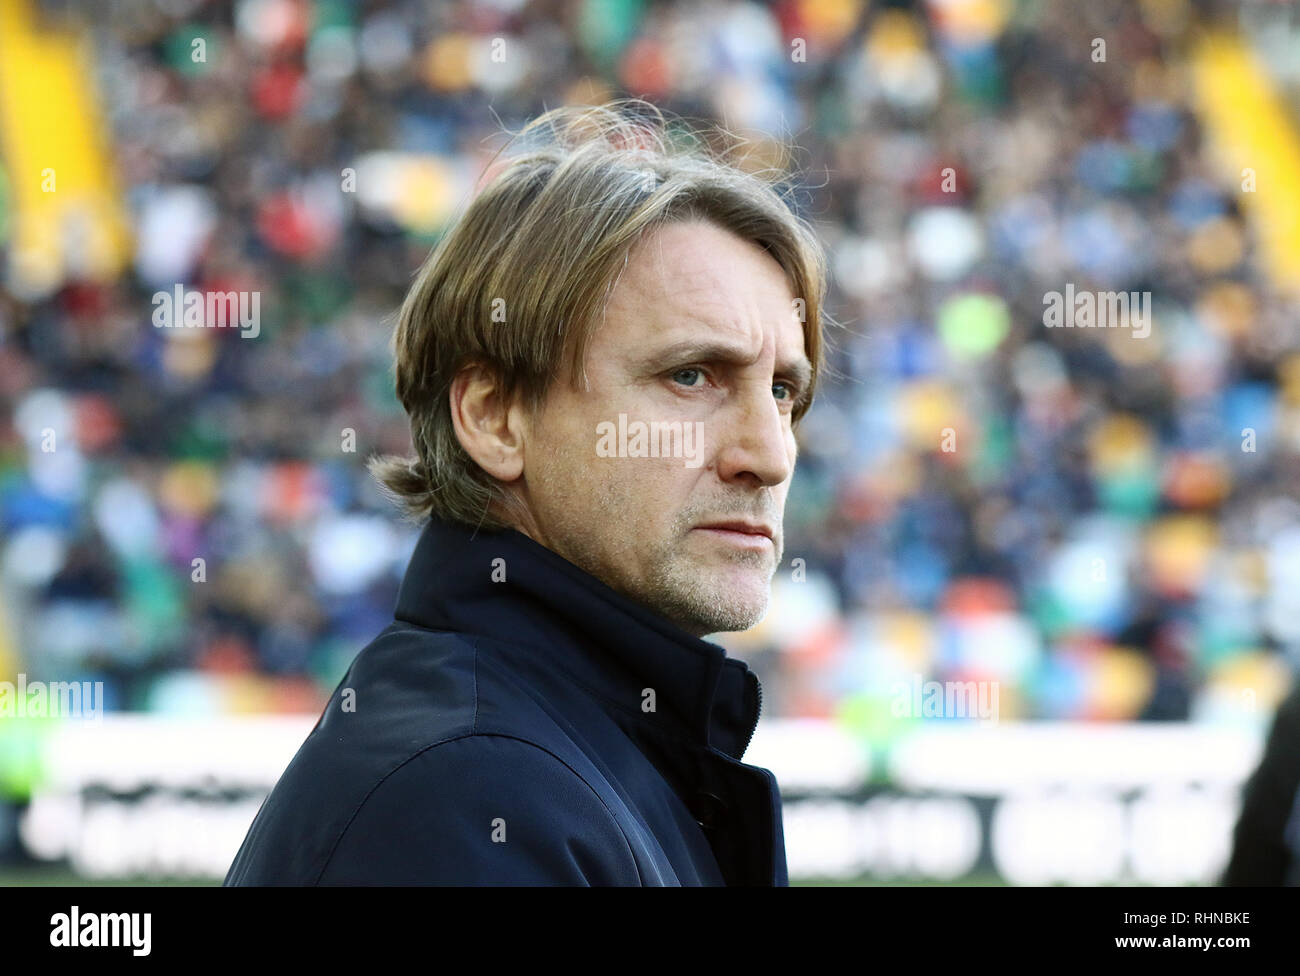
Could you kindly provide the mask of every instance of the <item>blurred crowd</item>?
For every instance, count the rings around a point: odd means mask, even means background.
[[[196,713],[318,709],[356,652],[388,622],[417,529],[400,521],[364,469],[367,455],[409,450],[407,419],[394,398],[389,338],[405,287],[509,131],[549,107],[635,94],[684,117],[719,121],[751,140],[758,162],[793,167],[789,198],[826,244],[832,271],[829,372],[803,428],[771,613],[754,631],[718,638],[763,677],[765,715],[832,717],[875,737],[895,733],[900,682],[997,681],[1001,719],[1264,721],[1300,660],[1300,302],[1276,271],[1239,170],[1216,158],[1215,117],[1197,94],[1197,39],[1219,29],[1257,53],[1262,73],[1292,107],[1300,88],[1271,52],[1296,29],[1280,18],[1185,0],[1090,4],[985,0],[653,3],[630,0],[423,2],[124,0],[108,5],[36,4],[55,29],[88,32],[94,89],[131,230],[130,262],[106,282],[67,270],[35,275],[8,254],[0,192],[0,445],[1,672],[105,681],[109,708]],[[151,295],[179,284],[196,291],[258,291],[262,331],[156,329]],[[1151,294],[1151,331],[1045,327],[1044,295],[1072,288]]]

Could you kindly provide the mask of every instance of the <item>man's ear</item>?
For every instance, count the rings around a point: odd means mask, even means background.
[[[499,378],[493,370],[480,363],[471,363],[461,368],[454,378],[449,391],[450,412],[457,438],[470,457],[486,472],[502,482],[514,482],[523,474],[526,424],[523,409],[516,403],[508,402]]]

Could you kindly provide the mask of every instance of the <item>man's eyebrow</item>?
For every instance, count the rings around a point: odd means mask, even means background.
[[[645,358],[645,363],[653,369],[667,368],[678,363],[693,362],[717,362],[743,366],[752,360],[743,347],[719,341],[685,340],[656,350]],[[776,369],[776,375],[788,378],[806,390],[811,380],[812,366],[805,355],[796,359],[778,363]]]

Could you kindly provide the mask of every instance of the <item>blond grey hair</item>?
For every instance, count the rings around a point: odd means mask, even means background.
[[[568,356],[574,389],[583,375],[586,346],[602,315],[608,296],[633,247],[651,230],[671,222],[705,220],[763,248],[779,263],[800,306],[806,353],[813,367],[811,384],[792,414],[796,425],[809,407],[822,366],[822,308],[826,287],[825,255],[808,225],[794,214],[776,187],[777,170],[747,171],[724,152],[706,148],[719,129],[703,134],[669,121],[651,104],[631,98],[601,106],[560,107],[535,118],[503,148],[515,150],[430,253],[404,300],[393,337],[397,397],[409,416],[415,455],[371,457],[367,468],[410,521],[439,517],[472,525],[507,527],[514,498],[472,460],[455,435],[448,396],[459,369],[476,362],[495,373],[507,398],[520,397],[525,409],[535,415]],[[493,318],[504,306],[510,327]]]

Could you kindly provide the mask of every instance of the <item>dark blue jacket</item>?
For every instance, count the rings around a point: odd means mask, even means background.
[[[517,531],[493,532],[435,520],[424,526],[399,592],[394,621],[359,653],[303,745],[263,804],[225,880],[225,884],[449,884],[786,885],[787,879],[779,789],[770,771],[741,763],[758,719],[762,694],[756,675],[718,646],[693,637]]]

